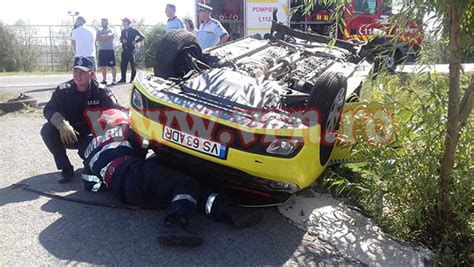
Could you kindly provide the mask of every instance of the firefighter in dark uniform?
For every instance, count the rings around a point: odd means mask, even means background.
[[[43,113],[48,122],[41,128],[41,134],[44,142],[53,156],[58,170],[60,170],[63,177],[59,182],[64,183],[70,182],[74,175],[74,169],[66,154],[66,148],[73,149],[77,149],[82,140],[90,133],[89,126],[83,115],[85,108],[105,108],[120,107],[115,97],[111,91],[103,85],[99,84],[93,76],[95,74],[90,70],[93,66],[93,62],[84,57],[76,57],[73,69],[73,80],[60,84],[54,91],[50,100],[44,107]]]
[[[84,169],[82,177],[85,189],[96,192],[111,189],[114,195],[125,203],[146,208],[170,208],[164,220],[164,226],[160,232],[158,239],[161,245],[186,246],[197,246],[203,243],[202,238],[187,231],[186,227],[199,206],[207,215],[216,220],[228,221],[236,227],[241,228],[258,223],[261,219],[261,214],[243,209],[235,206],[221,195],[214,193],[200,194],[200,186],[196,180],[179,172],[162,165],[156,157],[145,158],[147,152],[148,142],[135,134],[129,127],[128,114],[118,109],[108,109],[101,112],[97,119],[92,116],[87,116],[93,128],[92,133],[86,146],[80,148],[79,152],[84,159]]]

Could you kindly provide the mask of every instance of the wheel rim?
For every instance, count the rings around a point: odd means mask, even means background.
[[[385,64],[388,68],[393,69],[395,65],[395,61],[394,57],[388,55],[384,55],[383,58],[383,60]]]
[[[335,140],[335,133],[338,128],[339,120],[344,103],[345,99],[345,90],[341,89],[338,93],[333,103],[332,104],[328,117],[325,128],[326,130],[325,135],[325,141],[329,143],[329,144],[333,144]]]

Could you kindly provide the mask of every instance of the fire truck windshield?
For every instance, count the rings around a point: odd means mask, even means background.
[[[354,6],[354,10],[355,14],[369,14],[373,15],[376,13],[377,7],[377,1],[375,0],[354,0],[353,4]]]
[[[392,15],[392,2],[390,1],[382,1],[382,15]]]

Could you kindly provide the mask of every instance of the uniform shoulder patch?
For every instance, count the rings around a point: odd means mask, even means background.
[[[59,90],[63,90],[71,88],[71,86],[72,86],[70,81],[62,83],[58,86]]]

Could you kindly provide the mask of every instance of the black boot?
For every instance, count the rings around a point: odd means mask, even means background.
[[[225,219],[235,227],[235,228],[240,229],[255,225],[261,221],[263,217],[262,213],[255,210],[243,208],[235,206],[229,206],[224,212]]]
[[[166,246],[176,246],[191,247],[200,246],[203,242],[202,238],[192,233],[188,232],[185,228],[187,224],[187,220],[177,214],[169,214],[165,220],[163,229],[158,236],[158,240],[161,245]]]
[[[235,228],[240,229],[254,225],[258,224],[262,220],[263,216],[262,213],[257,210],[253,209],[248,209],[239,207],[234,204],[227,198],[222,194],[210,194],[208,197],[208,202],[210,198],[213,203],[206,203],[209,208],[210,206],[210,212],[206,210],[206,214],[210,215],[214,220],[221,221],[225,221],[229,223],[235,227]],[[214,200],[212,200],[213,196],[214,195]]]
[[[66,168],[61,171],[61,174],[63,178],[58,181],[58,183],[63,184],[71,182],[74,177],[74,169],[71,165],[69,168]]]

